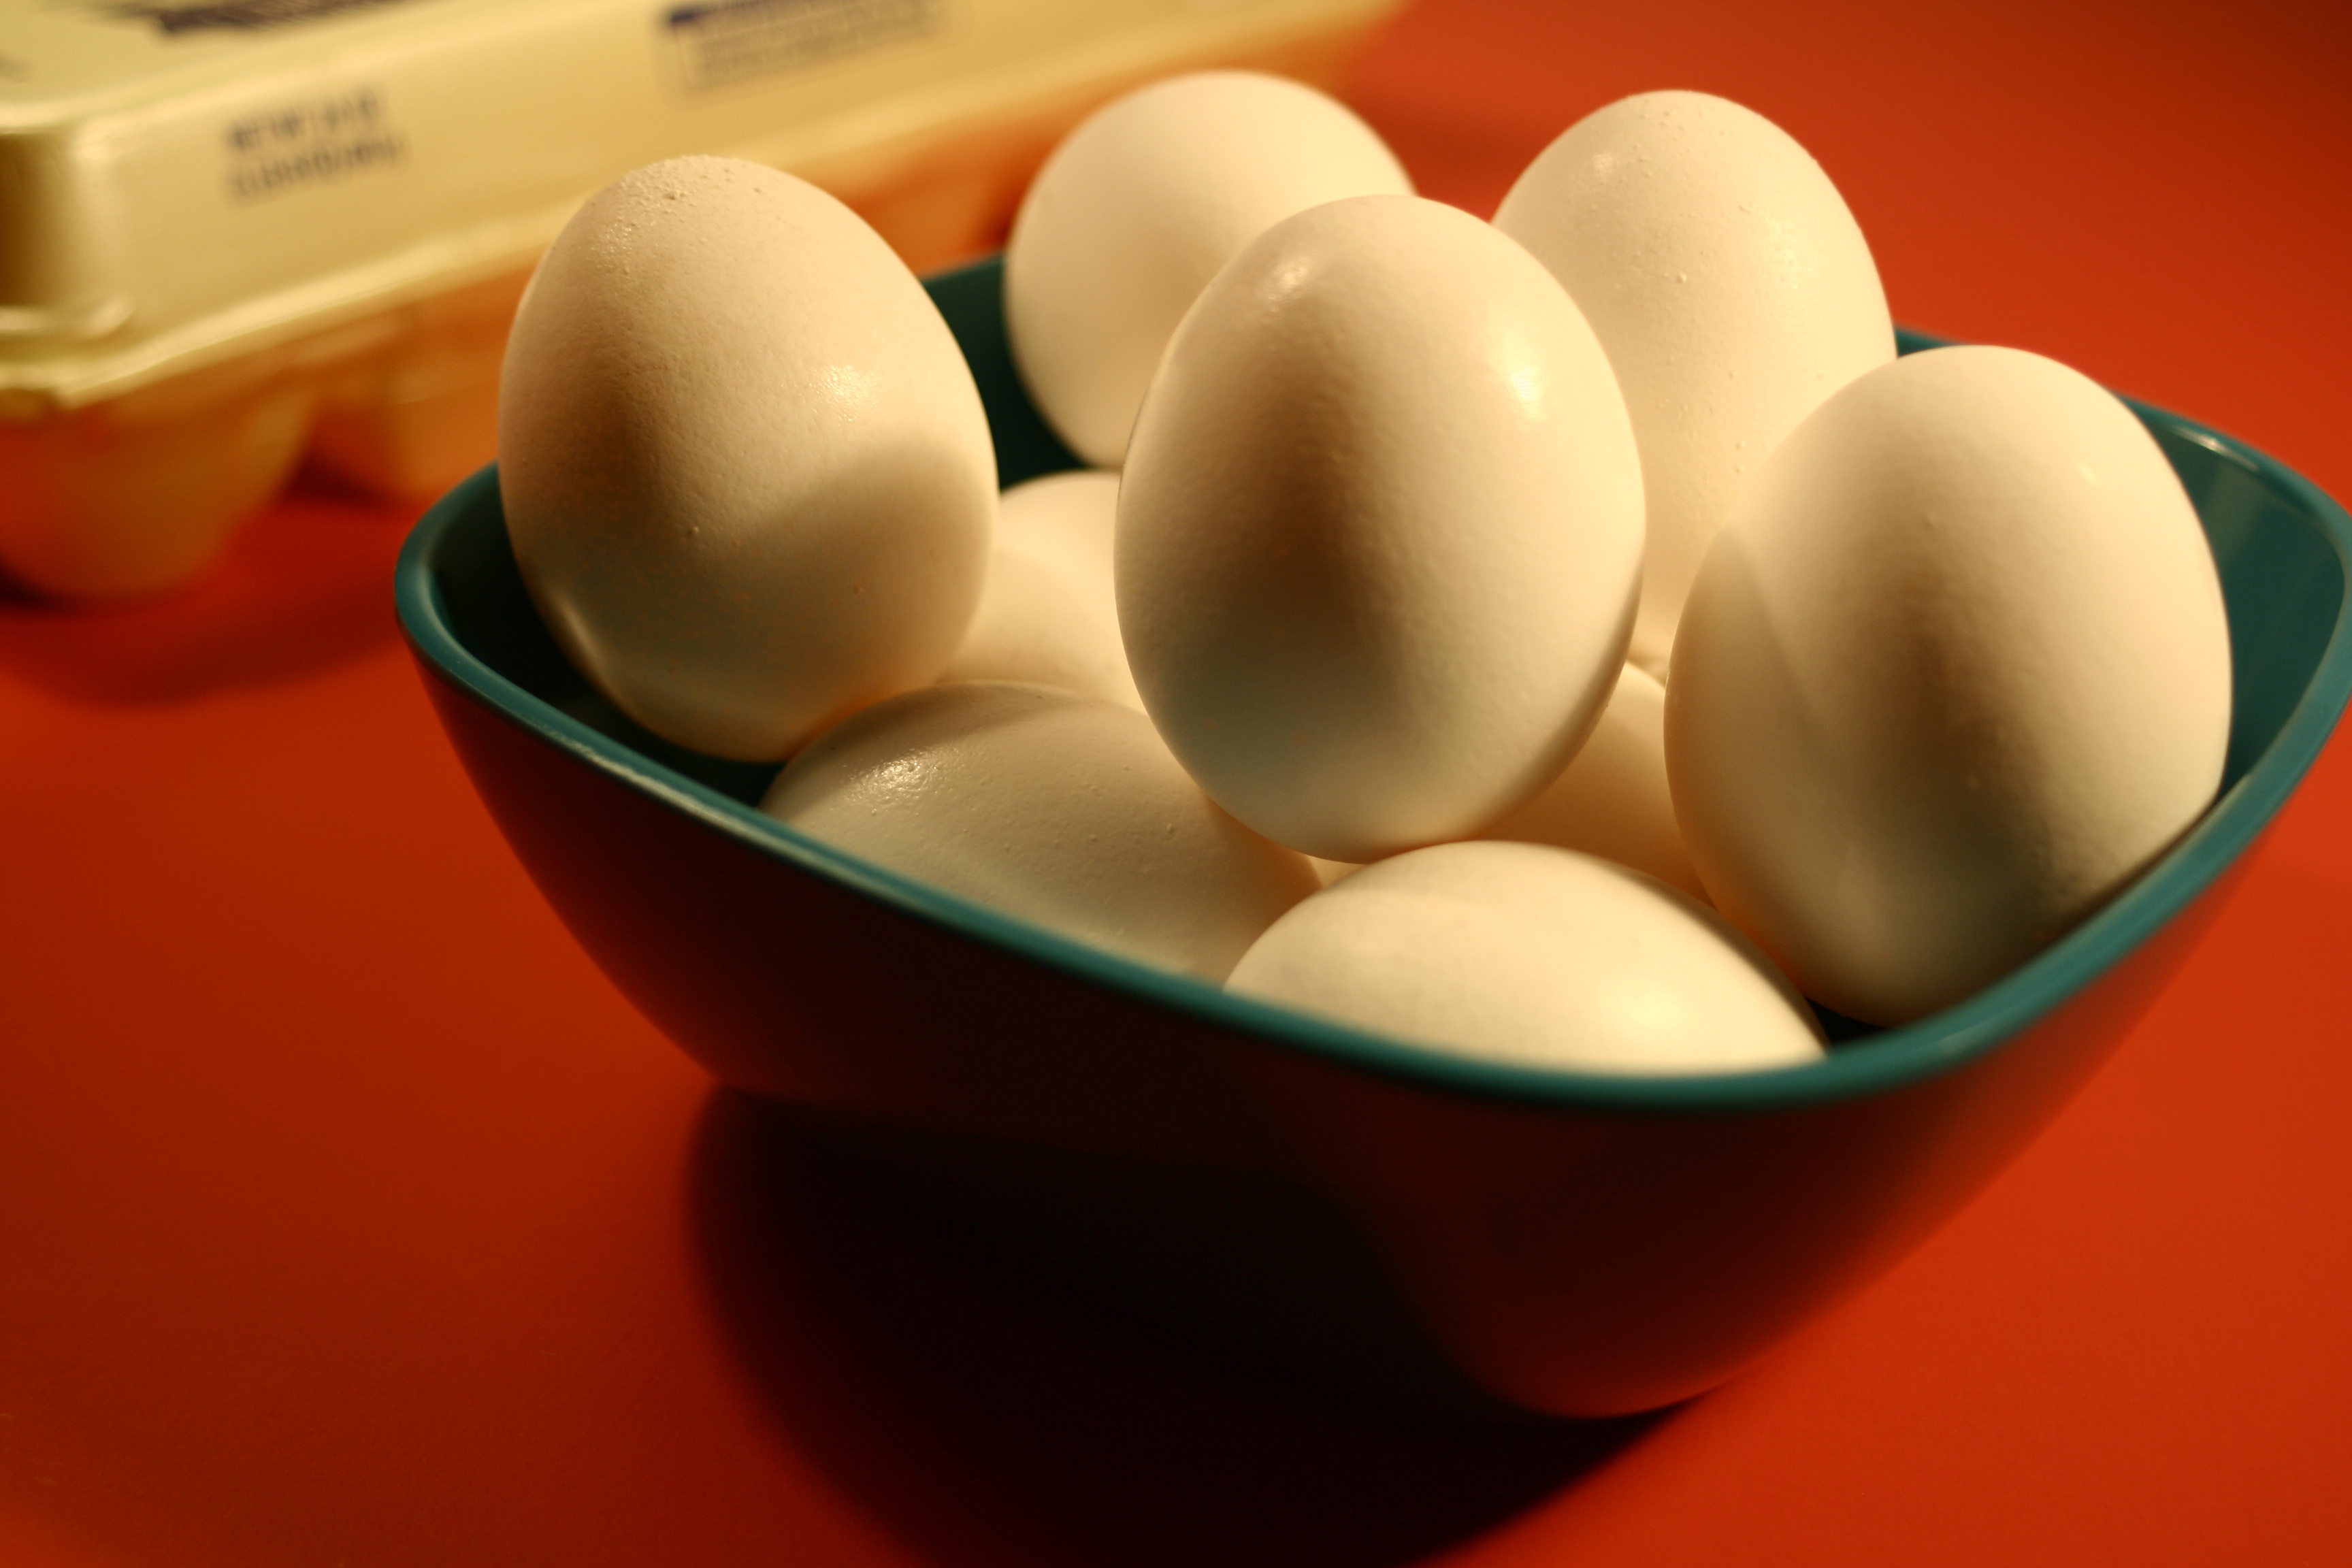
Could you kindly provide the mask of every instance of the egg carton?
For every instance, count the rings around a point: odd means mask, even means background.
[[[1204,66],[1249,66],[1329,84],[1389,0],[0,0],[0,568],[24,587],[62,598],[110,599],[160,591],[195,574],[305,458],[341,481],[385,497],[434,494],[490,457],[505,332],[535,260],[583,198],[626,169],[688,152],[719,152],[793,171],[843,197],[919,271],[992,247],[1028,179],[1057,138],[1094,106],[1154,76]]]

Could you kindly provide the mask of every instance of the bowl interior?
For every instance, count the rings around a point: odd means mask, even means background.
[[[649,792],[741,841],[745,852],[775,856],[1006,951],[1009,961],[1053,963],[1202,1020],[1464,1093],[1631,1109],[1727,1110],[1840,1099],[1915,1080],[1997,1047],[2097,977],[2198,897],[2259,835],[2316,756],[2352,691],[2352,618],[2346,615],[2352,518],[2315,487],[2269,458],[2182,417],[2134,403],[2194,500],[2221,572],[2234,658],[2234,711],[2222,790],[2214,807],[2160,862],[2115,902],[2016,972],[1955,1007],[1897,1030],[1832,1026],[1842,1046],[1821,1063],[1757,1073],[1645,1079],[1472,1062],[1303,1016],[1121,959],[846,856],[760,815],[754,808],[778,768],[717,760],[664,742],[624,717],[573,670],[538,620],[511,557],[493,468],[463,482],[422,520],[402,556],[397,590],[402,625],[417,654],[442,678],[578,761]],[[1079,465],[1028,403],[1011,362],[1002,316],[1001,263],[992,259],[926,281],[971,365],[990,417],[1003,486]],[[1938,339],[1902,332],[1903,353],[1937,345]]]

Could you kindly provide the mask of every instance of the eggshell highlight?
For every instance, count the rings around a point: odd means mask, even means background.
[[[1136,959],[1219,981],[1272,921],[1319,885],[1304,858],[1259,837],[1221,810],[1181,772],[1141,712],[1045,687],[980,682],[930,687],[868,708],[824,733],[781,773],[761,805],[771,816],[890,868]]]
[[[738,160],[696,157],[639,169],[590,198],[544,258],[518,313],[505,363],[499,410],[500,488],[517,560],[543,620],[582,672],[629,715],[671,741],[721,757],[775,761],[844,711],[933,679],[959,647],[979,595],[995,505],[993,451],[976,387],[950,331],[917,279],[868,226],[835,199],[791,176]]]
[[[1500,1062],[1615,1073],[1679,1073],[1751,1070],[1816,1060],[1823,1049],[1809,1008],[1754,946],[1710,910],[1654,880],[1608,861],[1544,846],[1475,841],[1421,849],[1366,867],[1310,898],[1276,921],[1234,969],[1228,988],[1459,1055]]]
[[[1223,805],[1268,837],[1326,859],[1357,862],[1471,833],[1549,783],[1596,721],[1621,666],[1641,567],[1641,489],[1633,436],[1604,355],[1564,291],[1523,249],[1465,213],[1420,198],[1371,196],[1326,205],[1276,225],[1220,274],[1184,321],[1139,418],[1120,494],[1116,557],[1119,613],[1132,671],[1149,712],[1185,766]]]
[[[1496,211],[1494,222],[1546,263],[1577,301],[1609,354],[1640,441],[1648,531],[1642,603],[1631,655],[1653,672],[1663,675],[1688,586],[1747,475],[1830,393],[1895,355],[1892,321],[1869,247],[1844,201],[1813,158],[1777,125],[1740,105],[1702,92],[1659,91],[1632,97],[1595,111],[1564,132],[1526,169]]]
[[[2228,630],[2213,559],[2189,500],[2152,438],[2119,401],[2066,366],[2015,349],[1963,346],[1914,354],[1863,377],[1827,403],[1773,455],[1705,563],[1687,604],[1668,682],[1666,733],[1671,786],[1687,847],[1717,905],[1781,962],[1807,994],[1843,1014],[1891,1026],[1951,1005],[2021,963],[2110,898],[2195,821],[2216,795],[2229,736],[2231,674]]]
[[[1361,194],[1411,194],[1411,179],[1378,135],[1342,104],[1303,84],[1255,72],[1218,71],[1182,76],[1151,85],[1107,105],[1066,137],[1043,166],[1019,209],[1004,252],[1007,328],[1013,357],[1036,406],[1072,449],[1095,467],[1119,465],[1137,411],[1164,347],[1192,300],[1227,261],[1275,222],[1321,203]]]

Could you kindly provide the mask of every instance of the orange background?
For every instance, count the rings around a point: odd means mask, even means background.
[[[273,510],[201,586],[163,603],[92,614],[0,603],[0,1564],[2262,1564],[2352,1562],[2352,752],[2339,741],[2284,816],[2237,901],[2149,1022],[2057,1126],[1966,1215],[1887,1279],[1729,1388],[1656,1418],[1592,1426],[1458,1428],[1356,1405],[1202,1351],[944,1237],[776,1147],[624,1005],[553,921],[475,803],[394,635],[389,566],[410,514],[308,490]],[[1823,1],[1669,0],[1628,8],[1463,0],[1413,9],[1364,58],[1353,95],[1432,195],[1487,213],[1528,156],[1580,113],[1628,90],[1688,85],[1733,96],[1780,121],[1822,160],[1872,237],[1899,320],[1942,334],[2026,345],[2239,436],[2352,497],[2352,13],[2339,4],[2042,7],[2005,0],[1909,10]]]

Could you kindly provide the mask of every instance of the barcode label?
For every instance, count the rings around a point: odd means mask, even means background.
[[[711,0],[708,3],[673,5],[663,16],[667,35],[679,53],[682,79],[690,90],[703,90],[805,68],[932,32],[939,25],[940,0]]]

